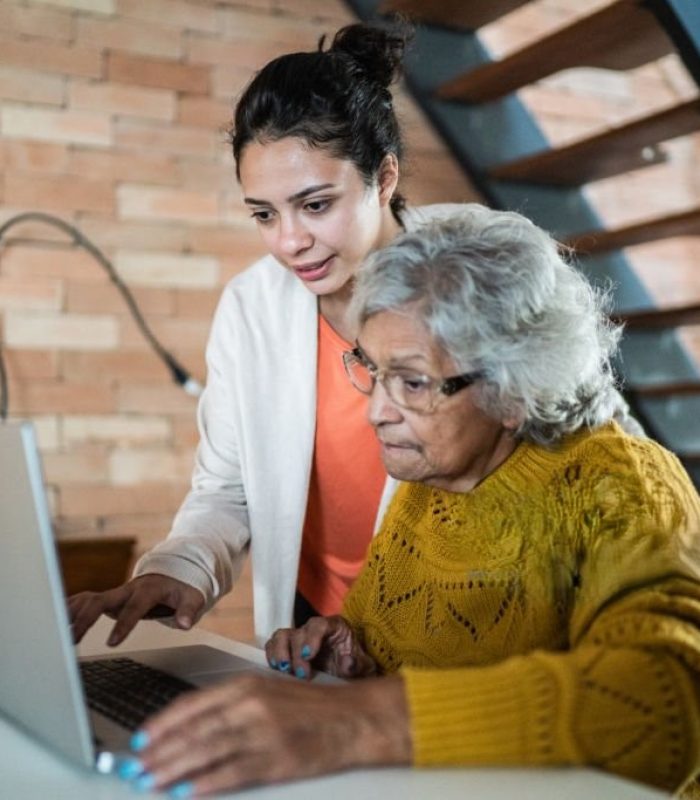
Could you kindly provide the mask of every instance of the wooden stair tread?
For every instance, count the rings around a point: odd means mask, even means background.
[[[700,99],[695,98],[688,101],[566,146],[548,150],[491,168],[488,172],[491,177],[504,180],[567,186],[578,186],[640,168],[665,161],[667,156],[657,145],[662,142],[700,130]]]
[[[401,13],[412,19],[426,23],[452,28],[475,30],[507,14],[531,0],[445,0],[428,4],[423,0],[385,0],[380,6],[380,13]]]
[[[576,251],[579,256],[593,255],[630,246],[676,237],[700,235],[700,207],[688,211],[653,219],[616,229],[608,230],[588,231],[569,238],[564,242]]]
[[[689,305],[664,309],[652,309],[639,311],[617,312],[611,316],[614,321],[624,323],[627,330],[658,329],[700,324],[700,304]]]
[[[700,395],[700,380],[694,381],[688,380],[686,381],[679,381],[645,385],[634,385],[629,387],[630,391],[634,392],[637,396],[652,397],[658,397]]]
[[[485,64],[444,83],[438,90],[437,95],[444,99],[476,103],[495,100],[532,83],[562,70],[577,67],[595,67],[619,70],[636,68],[673,52],[673,43],[652,12],[645,8],[636,0],[616,0],[618,1],[587,17],[580,19],[500,60]]]

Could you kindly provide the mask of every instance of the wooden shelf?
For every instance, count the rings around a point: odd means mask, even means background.
[[[119,585],[128,579],[132,564],[136,540],[133,538],[105,537],[86,539],[58,539],[57,548],[62,572],[65,592],[68,596],[85,590],[102,591]]]
[[[658,143],[700,130],[700,99],[695,98],[676,106],[634,121],[570,145],[545,151],[497,166],[488,171],[491,177],[503,180],[551,185],[578,186],[665,161],[666,157]]]
[[[475,103],[495,100],[538,80],[565,69],[587,66],[618,70],[632,69],[655,60],[673,51],[674,45],[653,14],[636,0],[618,0],[612,4],[549,35],[501,60],[478,67],[443,84],[437,94],[444,99]]]
[[[665,383],[645,385],[637,385],[629,387],[632,392],[639,396],[651,398],[657,397],[686,396],[700,395],[700,381],[678,381]]]
[[[700,304],[664,309],[656,309],[640,311],[618,312],[610,316],[614,321],[625,323],[626,330],[661,329],[700,324]]]
[[[499,18],[532,0],[439,0],[439,2],[427,3],[423,0],[386,0],[380,6],[380,13],[401,13],[414,20],[443,27],[470,30],[475,30]]]
[[[654,241],[676,237],[700,235],[700,207],[689,211],[649,220],[621,228],[610,230],[590,231],[568,238],[565,243],[576,251],[579,256],[588,256]]]

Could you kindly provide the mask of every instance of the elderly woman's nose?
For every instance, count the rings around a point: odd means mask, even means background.
[[[376,381],[369,396],[368,405],[368,419],[371,425],[376,426],[386,423],[397,422],[401,421],[402,417],[401,411],[390,397],[381,381]]]

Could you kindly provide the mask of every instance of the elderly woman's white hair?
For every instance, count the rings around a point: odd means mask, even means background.
[[[405,311],[422,319],[431,335],[455,361],[458,372],[484,371],[476,402],[497,420],[517,419],[519,437],[546,445],[584,426],[595,427],[616,416],[625,417],[627,409],[616,388],[611,363],[621,330],[609,322],[606,312],[606,299],[563,256],[560,247],[549,235],[520,214],[492,210],[472,204],[453,216],[397,237],[389,246],[372,254],[358,275],[351,312],[360,325],[381,311]]]

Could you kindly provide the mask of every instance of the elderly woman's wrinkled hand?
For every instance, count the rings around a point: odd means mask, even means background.
[[[366,677],[376,674],[376,664],[358,641],[353,630],[342,616],[331,616],[327,617],[312,617],[302,627],[278,629],[265,645],[266,656],[271,667],[291,674],[302,679],[311,677],[314,669],[345,679]]]
[[[121,778],[132,781],[137,789],[144,791],[168,788],[171,797],[199,796],[260,783],[273,783],[324,774],[356,766],[410,763],[412,749],[403,681],[399,678],[371,679],[360,684],[320,685],[270,676],[244,675],[212,688],[186,694],[146,723],[132,740],[135,756],[122,762],[118,771]]]

